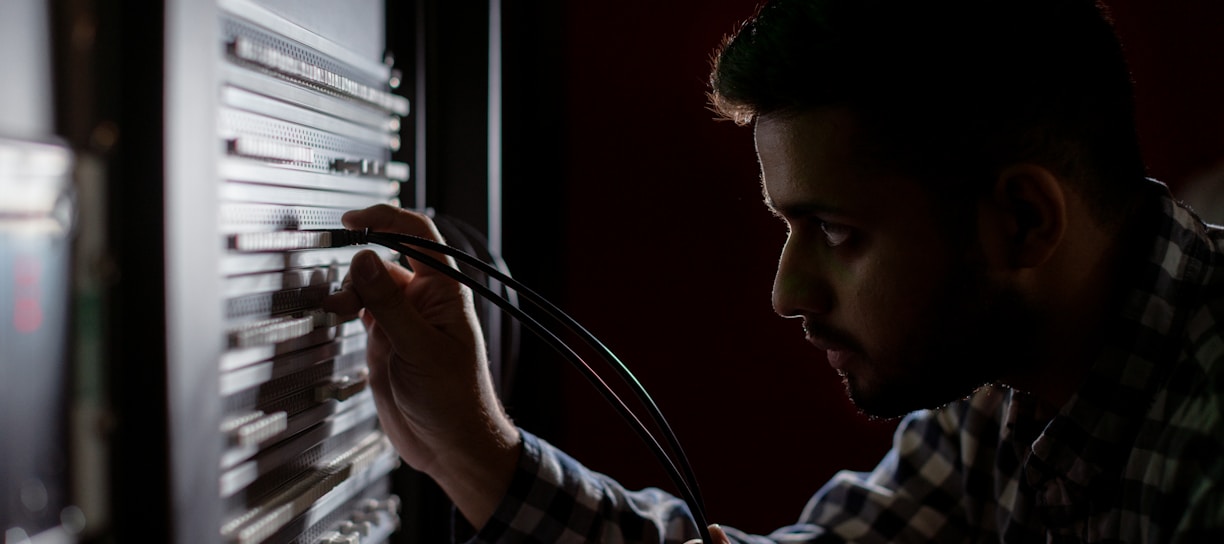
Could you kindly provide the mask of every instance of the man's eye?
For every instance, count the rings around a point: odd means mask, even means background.
[[[851,234],[851,228],[847,226],[834,223],[824,222],[820,222],[820,229],[824,232],[827,242],[830,247],[835,247],[847,241]]]

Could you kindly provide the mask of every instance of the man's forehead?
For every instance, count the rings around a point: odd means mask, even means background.
[[[835,216],[869,216],[878,214],[886,201],[899,205],[891,196],[904,184],[907,190],[918,189],[921,184],[916,179],[897,170],[891,157],[887,157],[868,135],[854,113],[848,108],[827,107],[791,115],[762,117],[754,124],[757,151],[761,172],[760,179],[763,203],[778,215],[793,216],[812,214]]]
[[[759,116],[753,125],[758,152],[762,146],[774,147],[803,143],[846,141],[860,133],[860,123],[855,113],[849,107],[835,106],[826,106],[795,112],[782,112]]]
[[[763,116],[754,125],[756,148],[761,169],[761,186],[766,204],[772,207],[784,206],[799,194],[808,192],[816,181],[822,185],[855,177],[856,136],[857,128],[854,117],[849,110],[842,108],[821,108],[794,114]]]

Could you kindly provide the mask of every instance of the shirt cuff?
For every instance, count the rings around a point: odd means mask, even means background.
[[[542,477],[541,471],[543,451],[540,441],[537,437],[520,428],[519,431],[522,438],[522,451],[508,490],[488,522],[478,532],[457,509],[452,509],[452,541],[457,543],[474,544],[499,542],[510,529],[515,518],[519,516],[529,492]]]

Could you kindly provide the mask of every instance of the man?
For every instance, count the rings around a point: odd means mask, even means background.
[[[766,203],[789,228],[772,293],[777,313],[802,320],[809,339],[842,375],[852,400],[868,415],[902,418],[893,448],[872,473],[840,473],[814,496],[796,524],[761,538],[726,530],[731,540],[751,542],[1189,542],[1224,541],[1224,334],[1224,233],[1205,226],[1145,174],[1134,130],[1130,78],[1107,18],[1088,0],[780,0],[766,4],[720,51],[712,77],[712,103],[727,117],[754,127]],[[510,423],[494,395],[469,291],[421,266],[413,273],[364,253],[353,259],[351,287],[328,303],[339,312],[361,309],[370,334],[370,377],[383,426],[407,463],[433,477],[454,501],[477,542],[682,542],[696,535],[684,503],[655,489],[629,492]],[[426,218],[385,206],[346,214],[347,226],[439,237]]]

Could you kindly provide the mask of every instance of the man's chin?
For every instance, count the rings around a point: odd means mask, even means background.
[[[885,420],[898,418],[914,410],[904,409],[897,401],[897,396],[883,392],[869,384],[860,376],[839,370],[848,397],[860,413],[871,419]]]
[[[915,381],[893,387],[869,382],[861,377],[844,372],[840,372],[849,398],[859,412],[873,420],[888,420],[900,418],[912,412],[925,409],[937,409],[968,396],[979,386],[949,387],[945,385],[930,387]]]

